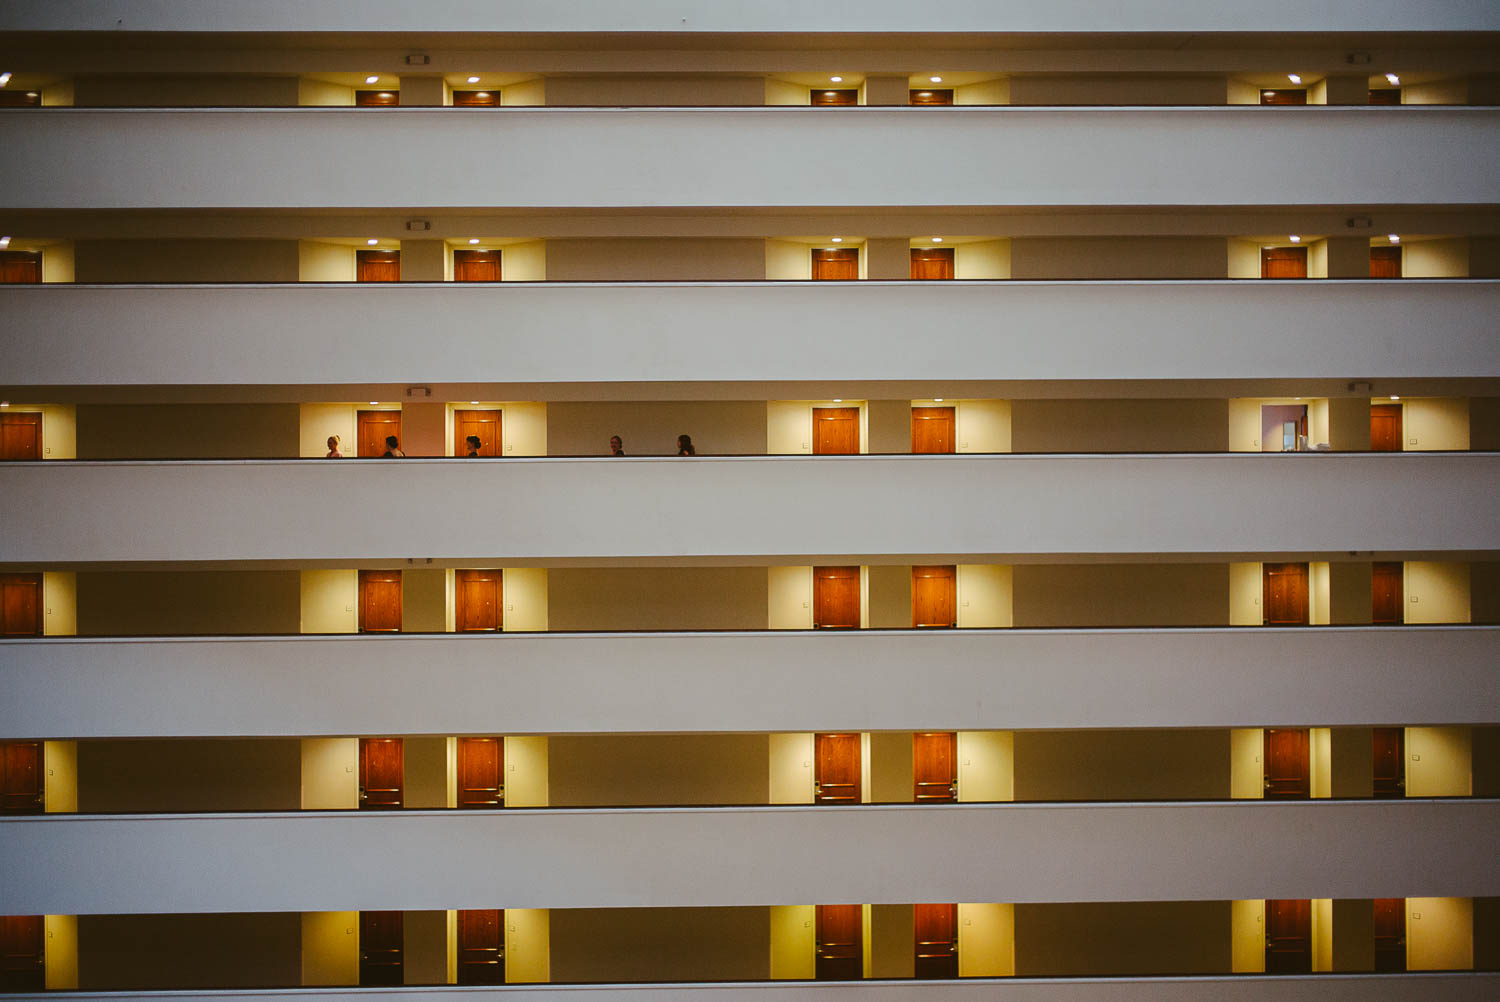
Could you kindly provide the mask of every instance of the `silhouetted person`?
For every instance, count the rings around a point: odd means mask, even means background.
[[[406,455],[399,446],[399,441],[397,436],[392,435],[386,437],[385,441],[387,448],[383,454],[382,458],[404,458]]]
[[[475,458],[480,456],[479,451],[482,445],[481,439],[475,435],[471,435],[466,438],[466,442],[468,449],[467,458]]]
[[[327,443],[329,450],[324,458],[344,458],[339,448],[342,439],[337,435],[332,435],[327,438]]]
[[[612,456],[626,456],[623,446],[623,442],[620,436],[616,435],[610,438],[609,443]]]
[[[678,436],[678,456],[692,456],[696,455],[696,451],[689,435],[683,434]]]

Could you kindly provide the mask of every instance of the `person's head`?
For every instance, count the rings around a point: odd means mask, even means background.
[[[679,448],[679,452],[685,452],[691,454],[695,453],[695,449],[691,440],[690,436],[686,434],[678,435],[677,441]]]
[[[388,449],[395,449],[399,447],[399,441],[397,436],[392,435],[386,437],[385,442]]]
[[[611,452],[617,454],[623,451],[623,442],[620,436],[615,435],[610,438],[609,443]]]
[[[481,446],[481,439],[475,435],[471,435],[466,438],[466,442],[471,450],[477,452]]]
[[[327,444],[330,451],[335,451],[338,449],[341,439],[339,435],[330,435],[327,440]]]

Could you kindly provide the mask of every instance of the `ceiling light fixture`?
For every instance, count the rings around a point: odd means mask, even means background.
[[[839,243],[843,242],[843,237],[832,237],[831,242],[835,243]]]
[[[1385,77],[1389,84],[1393,86],[1398,86],[1400,83],[1400,79],[1398,75],[1394,73],[1386,73]]]
[[[470,403],[472,405],[478,405],[480,401],[476,400],[471,400]]]
[[[1399,395],[1392,395],[1388,398],[1393,401],[1397,401],[1400,399]]]
[[[472,75],[467,77],[467,82],[471,84],[478,83],[480,79],[480,77],[476,75]]]
[[[943,242],[943,237],[939,236],[935,236],[930,238],[932,243],[939,243]]]
[[[1399,244],[1400,240],[1400,236],[1398,234],[1392,233],[1388,235],[1388,241],[1392,244]]]
[[[11,240],[11,236],[0,236],[0,251],[8,248]]]
[[[934,75],[929,77],[930,83],[940,83],[943,81],[941,76]]]
[[[1289,241],[1293,243],[1300,243],[1301,239],[1300,235],[1293,234],[1289,236]]]
[[[8,408],[10,405],[10,401],[0,401],[0,408]]]
[[[479,238],[469,238],[468,243],[471,245],[475,245],[480,242]]]
[[[368,246],[374,246],[378,244],[378,238],[370,238],[365,241]]]
[[[365,79],[365,84],[374,84],[378,83],[379,79],[379,75],[368,75]]]
[[[924,97],[928,97],[932,96],[932,91],[918,91],[918,96]]]
[[[843,82],[844,77],[840,76],[831,76],[829,80],[833,83],[839,83]]]
[[[1300,75],[1293,73],[1288,73],[1288,80],[1294,84],[1302,84],[1302,79]]]
[[[933,398],[935,402],[940,403],[944,402],[944,398]]]
[[[379,401],[375,401],[371,400],[373,401],[369,401],[370,406],[377,406],[379,405]]]
[[[0,87],[7,86],[12,77],[12,73],[9,70],[4,72],[0,72]]]
[[[844,399],[840,398],[834,398],[832,402],[835,403],[842,403]]]

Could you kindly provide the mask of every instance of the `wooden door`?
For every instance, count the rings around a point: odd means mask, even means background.
[[[860,453],[860,413],[858,407],[816,407],[812,409],[813,421],[813,451],[815,455],[851,455]]]
[[[956,627],[956,567],[952,565],[942,566],[913,566],[912,571],[912,626],[919,629]]]
[[[395,436],[399,441],[401,433],[401,412],[397,410],[369,411],[357,411],[357,436],[356,455],[360,458],[379,458],[387,451],[386,437]]]
[[[861,737],[859,733],[815,734],[815,804],[859,804],[862,800]]]
[[[454,107],[498,107],[501,103],[499,91],[473,90],[455,90],[452,94]]]
[[[814,629],[858,629],[861,625],[860,590],[860,571],[858,566],[842,567],[817,567],[813,568],[814,582]]]
[[[941,89],[930,88],[926,89],[909,89],[909,105],[933,106],[954,105],[954,93],[952,89]]]
[[[1371,451],[1403,451],[1404,413],[1402,404],[1380,404],[1371,406]]]
[[[857,280],[859,276],[859,251],[855,249],[814,249],[812,253],[812,279],[816,281],[832,280],[837,281]]]
[[[498,282],[502,280],[501,261],[501,252],[497,250],[454,250],[454,280],[461,282]]]
[[[957,904],[914,904],[914,924],[915,954],[914,977],[918,979],[953,979],[958,977],[957,926]]]
[[[504,807],[504,739],[500,737],[478,737],[474,738],[459,738],[457,744],[457,806],[461,809],[488,809]]]
[[[1260,93],[1260,105],[1293,106],[1307,105],[1306,89],[1263,89]]]
[[[402,571],[359,571],[359,631],[365,633],[400,632],[402,627]]]
[[[1308,729],[1282,729],[1268,728],[1263,731],[1264,799],[1310,799],[1309,734]]]
[[[1369,277],[1373,279],[1398,279],[1402,277],[1402,249],[1398,246],[1372,247],[1370,253],[1370,270]]]
[[[42,415],[38,412],[0,412],[0,461],[33,461],[42,459]]]
[[[955,278],[955,252],[953,248],[915,248],[910,251],[910,279],[915,280],[951,280]]]
[[[1370,105],[1382,106],[1401,105],[1402,101],[1400,88],[1372,88],[1367,91],[1367,100]]]
[[[1404,565],[1400,562],[1377,562],[1372,565],[1372,623],[1378,625],[1398,625],[1404,623]]]
[[[503,624],[503,587],[502,570],[455,570],[455,632],[486,632],[501,631]]]
[[[911,450],[913,454],[953,454],[955,450],[955,407],[914,407],[911,411],[911,423],[912,435]]]
[[[404,913],[400,911],[360,911],[360,987],[377,986],[400,986],[404,984]]]
[[[0,636],[43,636],[43,619],[42,574],[0,574]]]
[[[504,910],[484,909],[480,910],[459,910],[457,914],[457,985],[500,985],[505,983],[504,934]]]
[[[1263,567],[1263,611],[1265,626],[1309,625],[1309,588],[1308,583],[1309,569],[1307,563],[1265,563]]]
[[[1262,249],[1261,264],[1261,278],[1266,279],[1302,279],[1307,277],[1307,247],[1268,247]]]
[[[359,809],[398,809],[403,806],[404,792],[404,743],[402,738],[361,738],[359,748]]]
[[[455,410],[454,415],[454,457],[468,457],[470,448],[467,442],[468,437],[477,436],[481,443],[478,450],[479,457],[503,457],[502,432],[502,412],[498,410]]]
[[[823,90],[813,89],[810,94],[810,105],[815,106],[853,106],[858,104],[858,89],[841,89]]]
[[[1373,756],[1373,796],[1378,799],[1396,799],[1405,797],[1405,772],[1404,727],[1379,727],[1373,729],[1372,746]]]
[[[914,803],[954,803],[957,799],[956,732],[938,732],[934,733],[915,733],[913,738]]]
[[[44,916],[0,916],[0,992],[41,992],[45,990],[44,947]]]
[[[42,255],[38,252],[12,251],[0,251],[0,284],[39,284],[42,280]]]
[[[1265,951],[1265,973],[1270,974],[1311,974],[1312,961],[1310,901],[1306,899],[1292,900],[1266,900],[1265,907],[1266,946]]]
[[[40,91],[18,91],[0,90],[0,107],[10,108],[15,107],[42,107]]]
[[[44,744],[39,741],[0,742],[0,814],[11,815],[45,813],[45,793]]]
[[[384,251],[362,250],[357,252],[357,272],[356,281],[361,282],[399,282],[401,276],[399,251]]]
[[[863,928],[862,905],[819,905],[816,909],[816,949],[815,980],[860,980],[863,976]]]
[[[1375,973],[1398,973],[1407,971],[1405,898],[1395,899],[1374,899]]]
[[[399,91],[370,90],[355,90],[355,107],[386,107],[399,106]]]

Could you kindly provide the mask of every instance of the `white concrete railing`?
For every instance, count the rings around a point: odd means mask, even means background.
[[[208,737],[373,734],[810,731],[830,726],[869,731],[975,729],[1399,725],[1416,721],[1473,724],[1500,723],[1500,688],[1494,680],[1499,627],[1449,627],[1278,629],[872,631],[859,633],[553,634],[350,636],[247,638],[0,640],[0,738]]]
[[[548,383],[882,381],[1299,379],[1500,378],[1492,318],[1500,313],[1500,280],[1334,281],[856,283],[412,284],[217,286],[0,286],[0,386],[20,400],[25,386],[302,385],[508,384],[523,399],[536,399]],[[412,332],[421,331],[421,351],[413,353]]]
[[[1500,108],[1446,106],[1271,108],[1232,106],[1209,108],[825,108],[615,109],[509,108],[488,112],[446,108],[334,109],[23,109],[0,111],[0,185],[8,207],[34,209],[445,208],[898,206],[1253,206],[1492,205],[1495,163],[1500,161]],[[453,172],[457,162],[518,165],[513,170]],[[942,183],[913,183],[932,173],[934,150],[942,151]],[[421,156],[390,156],[395,148],[421,150]],[[352,169],[375,162],[379,171]]]
[[[0,901],[19,914],[152,913],[382,909],[767,905],[830,902],[905,903],[915,901],[1150,901],[1317,897],[1491,896],[1500,894],[1500,865],[1493,850],[1500,800],[1341,802],[1337,801],[1140,804],[896,806],[461,812],[338,813],[123,816],[52,815],[0,820]]]
[[[1475,552],[1500,548],[1500,453],[1200,454],[626,458],[174,461],[51,462],[0,465],[0,495],[23,500],[7,513],[0,562],[56,566],[70,562],[291,560],[359,562],[413,557],[505,563],[554,560],[657,562],[736,558],[747,564],[823,564],[844,562],[995,563],[1030,556],[1161,554],[1226,559],[1265,554]],[[1265,498],[1295,500],[1297,518],[1266,518]],[[480,505],[490,516],[453,532],[452,512]],[[943,499],[943,518],[922,517],[936,498]],[[327,531],[328,512],[341,512],[339,532]]]

